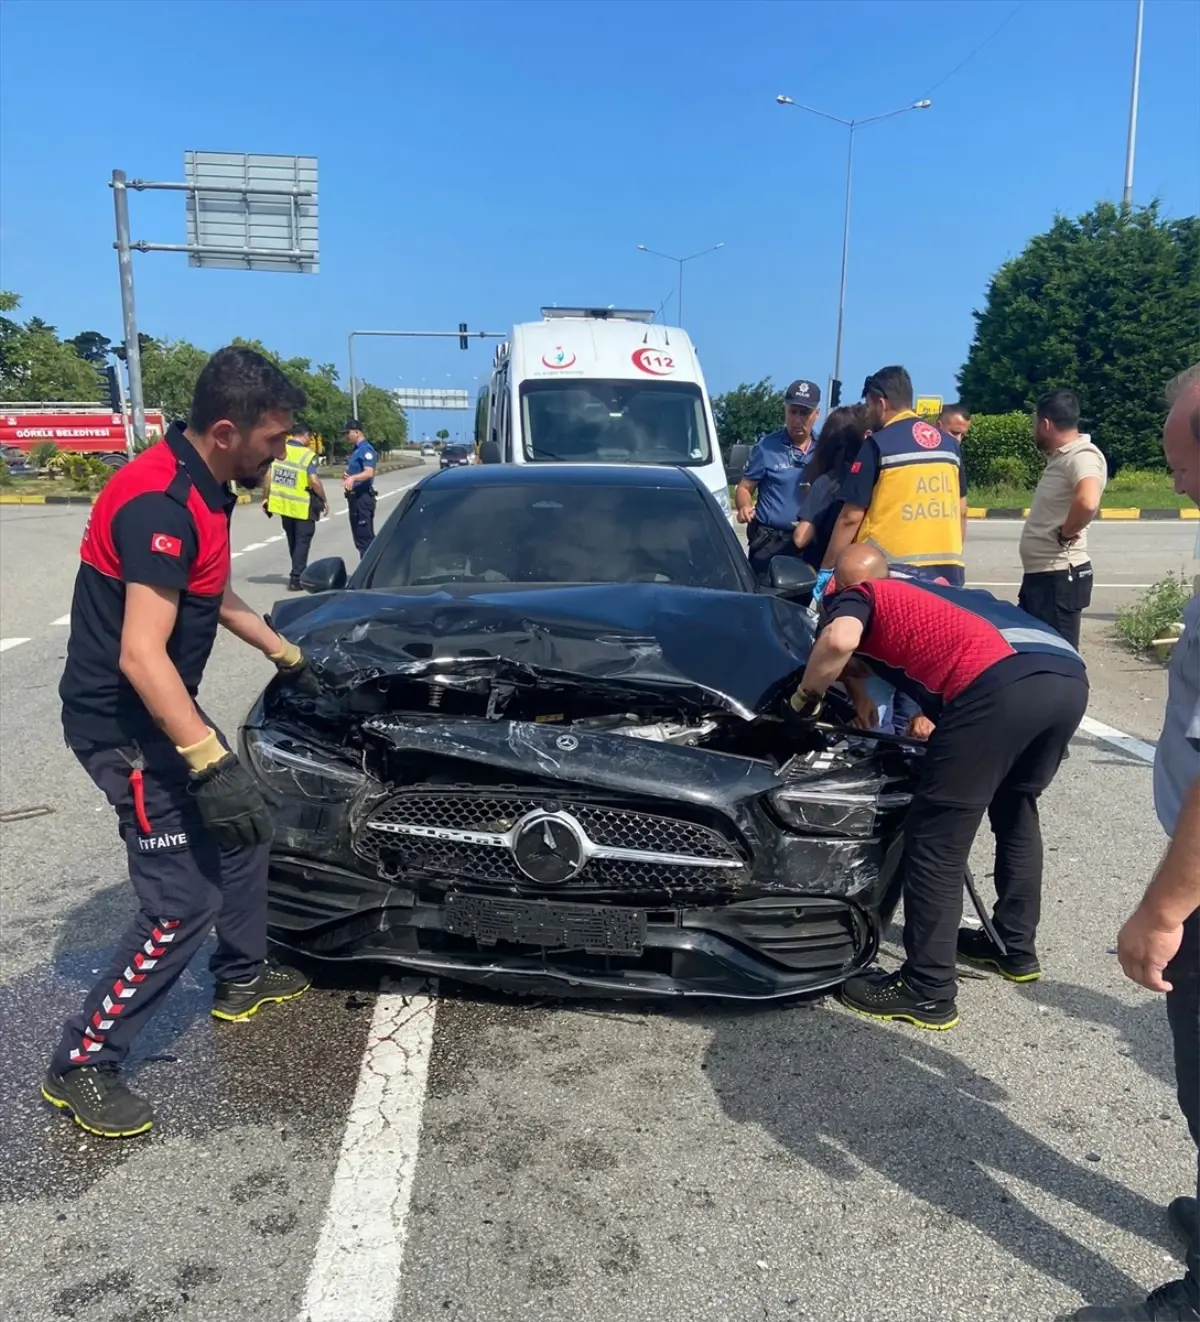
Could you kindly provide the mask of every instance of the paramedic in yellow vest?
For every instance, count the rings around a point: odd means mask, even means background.
[[[300,577],[306,568],[317,519],[328,513],[328,503],[317,472],[319,460],[310,443],[311,433],[307,426],[298,425],[288,439],[284,458],[271,465],[263,508],[269,516],[278,514],[281,519],[291,560],[288,591],[302,591]]]
[[[890,564],[909,577],[930,581],[940,579],[952,586],[964,585],[963,533],[967,508],[961,475],[961,451],[951,436],[914,413],[912,384],[908,372],[901,366],[888,366],[867,378],[863,394],[870,431],[840,491],[843,507],[822,562],[822,572],[830,571],[843,549],[856,542],[870,543],[883,553]]]

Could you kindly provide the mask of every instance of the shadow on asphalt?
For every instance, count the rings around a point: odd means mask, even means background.
[[[0,1204],[34,1196],[73,1200],[151,1145],[187,1139],[219,1142],[220,1131],[267,1125],[303,1154],[325,1155],[338,1149],[365,1047],[377,980],[360,968],[349,979],[339,970],[321,970],[317,984],[293,1005],[269,1006],[245,1024],[219,1024],[210,1017],[213,981],[207,967],[214,943],[210,936],[137,1040],[124,1070],[132,1085],[150,1101],[156,1113],[156,1128],[146,1137],[118,1143],[89,1136],[40,1099],[39,1085],[65,1020],[77,1010],[133,914],[135,901],[127,880],[95,892],[60,922],[52,961],[0,988],[0,1039],[4,1044],[4,1068],[0,1072]]]
[[[1051,980],[1044,980],[1029,987],[1023,994],[1073,1019],[1111,1029],[1121,1036],[1124,1044],[1117,1048],[1119,1054],[1130,1057],[1149,1075],[1175,1089],[1175,1075],[1164,998],[1142,999],[1132,1005],[1101,991]]]
[[[725,1112],[736,1121],[760,1126],[798,1159],[831,1180],[854,1182],[864,1166],[928,1205],[975,1227],[1016,1259],[1088,1298],[1140,1296],[1141,1285],[1028,1207],[988,1172],[995,1171],[1019,1180],[1120,1229],[1169,1249],[1162,1208],[1092,1169],[1071,1160],[1022,1129],[1000,1107],[1011,1098],[1006,1089],[927,1040],[935,1035],[859,1023],[843,1012],[820,1008],[787,1021],[770,1012],[713,1021],[714,1036],[703,1068]],[[866,1252],[877,1235],[895,1237],[898,1223],[895,1206],[884,1207],[877,1225],[851,1199],[846,1201],[846,1234],[861,1239]],[[920,1255],[920,1224],[912,1227],[912,1251]]]

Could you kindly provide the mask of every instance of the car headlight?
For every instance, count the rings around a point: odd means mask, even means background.
[[[713,490],[713,494],[723,512],[728,516],[731,512],[731,504],[729,494],[728,487],[723,485],[718,489]]]
[[[281,732],[261,729],[247,729],[244,733],[245,748],[253,769],[268,789],[284,797],[298,796],[318,802],[346,802],[371,781],[370,777],[349,763],[337,760],[315,748]]]
[[[832,786],[824,789],[816,785],[784,787],[771,792],[769,797],[773,807],[785,824],[794,829],[812,834],[853,838],[868,838],[876,834],[878,820],[881,814],[907,805],[911,796],[904,793],[869,794]]]

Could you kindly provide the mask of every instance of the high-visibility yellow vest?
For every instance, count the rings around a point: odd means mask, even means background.
[[[880,455],[877,481],[856,540],[873,544],[891,563],[914,566],[964,566],[960,503],[961,491],[961,453],[950,436],[911,412],[906,412],[875,433],[873,439]]]
[[[309,468],[316,456],[308,447],[289,439],[284,459],[273,463],[270,472],[270,485],[268,499],[268,511],[273,514],[306,521],[310,516]]]

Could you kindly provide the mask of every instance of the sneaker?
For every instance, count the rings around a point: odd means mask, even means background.
[[[58,1074],[48,1070],[41,1087],[42,1098],[57,1108],[68,1112],[79,1127],[99,1137],[114,1139],[135,1137],[150,1130],[155,1119],[150,1106],[128,1088],[113,1065],[82,1065]]]
[[[1112,1306],[1088,1306],[1062,1318],[1060,1322],[1200,1322],[1200,1314],[1188,1301],[1184,1281],[1169,1282],[1155,1290],[1143,1300]]]
[[[1173,1200],[1168,1207],[1168,1220],[1172,1229],[1186,1247],[1195,1239],[1200,1237],[1198,1205],[1197,1197],[1182,1196]]]
[[[303,591],[303,587],[300,578],[296,576],[291,576],[288,581],[287,588],[288,592],[298,592]]]
[[[959,959],[974,966],[992,968],[1007,980],[1016,983],[1029,983],[1040,979],[1042,970],[1036,955],[1003,954],[983,929],[959,928],[957,940],[957,953]]]
[[[229,1022],[240,1022],[248,1019],[264,1005],[289,1001],[301,995],[310,985],[309,978],[297,970],[268,959],[258,977],[246,982],[217,982],[212,1013],[215,1018]]]
[[[948,1030],[960,1023],[955,1001],[942,1002],[921,999],[907,984],[900,973],[887,974],[877,970],[848,979],[841,989],[841,998],[844,1005],[859,1014],[886,1021],[903,1021],[918,1027],[934,1030]]]

